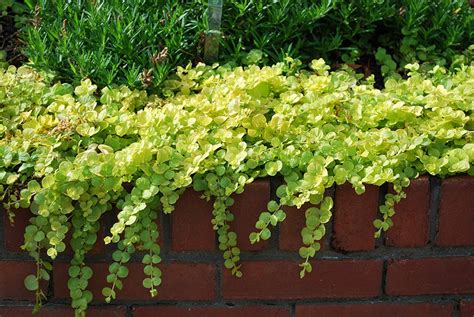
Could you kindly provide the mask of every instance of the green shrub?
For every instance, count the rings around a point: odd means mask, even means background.
[[[59,79],[63,79],[78,83],[84,78],[89,78],[101,86],[116,84],[127,84],[131,87],[139,87],[160,84],[177,65],[185,64],[196,59],[201,30],[205,29],[204,22],[201,18],[204,6],[193,4],[182,5],[182,1],[129,0],[125,1],[111,0],[69,1],[31,0],[27,2],[35,19],[24,37],[28,44],[25,53],[35,66],[55,71]]]
[[[225,37],[223,41],[222,60],[233,59],[238,62],[246,62],[246,53],[253,49],[262,50],[267,63],[280,62],[287,54],[302,59],[305,63],[316,57],[322,57],[334,64],[343,63],[369,63],[379,47],[385,48],[402,67],[417,60],[434,62],[444,64],[449,63],[456,54],[467,48],[473,41],[474,15],[466,0],[444,0],[440,1],[418,0],[357,0],[353,1],[333,0],[314,1],[302,0],[283,0],[279,1],[263,0],[230,0],[225,2],[223,18],[223,30]]]
[[[420,0],[356,0],[352,1],[334,0],[313,1],[303,0],[231,0],[224,1],[220,63],[271,64],[283,61],[287,55],[303,60],[303,66],[307,66],[313,58],[323,57],[335,69],[342,63],[348,63],[367,74],[380,72],[376,69],[381,66],[383,75],[404,71],[404,65],[419,60],[448,66],[455,55],[463,51],[473,40],[474,13],[466,0],[442,0],[438,1]],[[206,31],[207,19],[207,1],[170,1],[135,0],[119,1],[92,0],[86,1],[40,0],[36,6],[34,0],[28,0],[33,22],[25,35],[27,46],[25,53],[37,68],[55,71],[59,79],[71,81],[77,84],[84,78],[90,78],[101,87],[113,84],[126,84],[131,87],[158,86],[176,66],[202,60],[203,37]]]
[[[126,266],[131,254],[139,250],[143,258],[145,278],[143,285],[155,297],[162,273],[157,265],[161,260],[156,221],[158,209],[169,214],[183,190],[190,186],[215,201],[212,224],[219,237],[219,249],[223,251],[225,267],[238,277],[242,275],[239,264],[240,256],[235,233],[228,229],[233,217],[228,208],[233,204],[232,194],[244,192],[245,185],[260,177],[281,175],[285,182],[276,191],[278,199],[269,202],[267,211],[262,212],[249,239],[253,243],[270,238],[272,227],[285,220],[286,215],[281,206],[301,206],[308,202],[318,206],[305,210],[306,224],[302,230],[301,277],[312,270],[309,260],[320,248],[319,242],[331,217],[332,200],[324,191],[335,184],[351,183],[357,193],[363,193],[366,184],[394,183],[395,194],[386,195],[380,218],[373,221],[378,235],[391,226],[395,203],[404,197],[403,188],[421,173],[443,176],[458,173],[474,174],[474,142],[474,66],[459,65],[452,72],[437,66],[426,71],[417,64],[408,65],[408,79],[388,78],[385,90],[374,89],[372,76],[364,81],[350,68],[332,72],[322,60],[313,60],[310,71],[294,72],[296,63],[288,58],[286,62],[270,67],[228,68],[203,66],[179,68],[176,79],[164,82],[165,99],[123,86],[112,89],[104,87],[99,94],[90,80],[83,80],[79,86],[51,82],[48,74],[39,74],[26,67],[12,67],[0,72],[0,196],[4,201],[4,207],[13,220],[15,207],[30,208],[34,215],[26,229],[24,249],[38,262],[36,273],[25,278],[25,286],[36,293],[38,309],[44,296],[39,281],[49,279],[52,266],[44,254],[53,259],[67,248],[64,241],[67,232],[72,232],[71,248],[73,252],[68,282],[73,306],[79,316],[85,311],[93,296],[86,286],[93,273],[85,262],[85,255],[96,243],[100,217],[118,207],[117,219],[104,242],[118,245],[106,280],[111,284],[102,291],[108,302],[114,299],[128,273]]]

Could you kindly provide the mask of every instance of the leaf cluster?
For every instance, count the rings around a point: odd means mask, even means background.
[[[265,67],[253,66],[236,68],[199,65],[195,67],[178,68],[175,78],[164,82],[163,98],[123,86],[100,90],[88,79],[75,86],[51,82],[48,74],[38,73],[27,67],[0,69],[0,198],[5,199],[4,207],[13,219],[15,208],[29,207],[34,215],[26,229],[24,249],[37,261],[36,273],[25,278],[25,286],[36,293],[39,306],[44,296],[40,281],[49,279],[50,261],[66,249],[65,236],[71,233],[72,256],[68,282],[73,307],[80,316],[93,298],[87,284],[94,275],[84,258],[97,241],[100,220],[106,213],[114,213],[116,220],[104,242],[116,245],[103,294],[108,302],[116,298],[128,273],[127,264],[134,253],[141,255],[145,276],[142,284],[155,296],[162,277],[158,266],[161,261],[156,222],[158,212],[171,213],[182,192],[190,186],[214,203],[212,225],[216,231],[225,266],[237,277],[242,276],[236,232],[231,231],[233,196],[243,192],[246,185],[258,178],[279,175],[285,181],[276,190],[277,199],[271,201],[256,221],[256,230],[248,237],[252,243],[271,238],[273,227],[286,220],[285,206],[314,205],[305,211],[305,225],[301,232],[301,277],[312,271],[311,260],[320,248],[319,241],[325,234],[325,224],[331,219],[332,199],[325,196],[326,190],[336,184],[351,183],[356,193],[363,193],[367,184],[393,183],[395,193],[387,195],[380,217],[374,221],[376,236],[390,227],[395,205],[404,196],[403,189],[421,173],[443,176],[460,173],[474,174],[474,113],[474,65],[457,65],[451,70],[439,66],[407,65],[408,78],[392,77],[386,81],[384,90],[375,89],[373,76],[364,80],[349,67],[332,72],[323,59],[312,61],[310,71],[289,72],[297,62],[287,58],[287,62]]]

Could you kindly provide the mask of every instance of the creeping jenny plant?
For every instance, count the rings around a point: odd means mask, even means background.
[[[301,277],[312,270],[309,260],[315,256],[331,215],[332,199],[324,194],[326,189],[336,184],[351,183],[357,193],[363,193],[366,184],[394,183],[395,194],[388,194],[379,219],[374,220],[378,235],[392,225],[390,218],[394,213],[394,204],[404,196],[403,189],[422,172],[443,176],[456,173],[474,174],[473,112],[474,106],[474,67],[462,65],[452,71],[437,67],[422,73],[417,64],[408,65],[410,77],[387,79],[384,90],[374,89],[372,77],[362,81],[351,69],[328,72],[329,67],[321,60],[312,61],[312,71],[293,72],[293,60],[270,67],[229,68],[201,65],[179,69],[175,80],[167,80],[163,93],[165,99],[123,86],[98,92],[96,86],[86,79],[78,87],[50,82],[48,76],[24,67],[0,71],[0,193],[6,210],[13,220],[15,208],[29,207],[34,215],[26,229],[24,248],[37,261],[37,272],[26,277],[25,286],[36,293],[38,309],[44,297],[39,281],[50,279],[51,261],[64,251],[66,233],[71,232],[72,257],[68,281],[73,308],[82,316],[93,296],[86,288],[93,273],[84,258],[97,241],[98,221],[104,214],[119,210],[105,242],[117,245],[107,279],[110,285],[102,290],[107,302],[114,299],[128,273],[127,264],[132,253],[141,252],[146,277],[142,284],[154,297],[161,282],[160,251],[156,221],[158,210],[169,213],[185,188],[192,186],[207,199],[214,198],[212,227],[218,232],[219,247],[223,252],[225,266],[238,278],[241,274],[236,234],[228,228],[234,217],[228,209],[233,203],[232,194],[243,192],[247,184],[261,177],[281,175],[285,182],[277,190],[278,199],[270,201],[256,221],[256,230],[249,237],[252,243],[270,238],[273,227],[286,219],[282,206],[301,206],[308,202],[316,206],[305,210],[306,224],[302,230]]]

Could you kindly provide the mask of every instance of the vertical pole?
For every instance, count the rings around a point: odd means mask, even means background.
[[[222,16],[223,0],[208,0],[208,7],[209,13],[208,17],[209,19],[208,26],[208,30],[206,36],[204,52],[204,61],[207,63],[211,63],[217,60],[219,52],[219,43],[221,35],[221,22]]]

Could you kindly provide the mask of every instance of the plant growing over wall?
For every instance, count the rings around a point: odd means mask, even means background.
[[[51,260],[66,249],[65,236],[70,233],[73,254],[69,270],[71,303],[78,316],[83,315],[93,295],[86,289],[93,274],[84,257],[96,244],[100,218],[118,209],[117,218],[104,242],[117,245],[103,294],[107,301],[114,300],[128,274],[127,263],[132,253],[140,252],[146,277],[142,284],[156,297],[161,282],[160,251],[156,221],[158,209],[169,214],[184,189],[191,185],[207,199],[214,198],[212,225],[217,232],[225,266],[237,277],[242,275],[239,264],[240,252],[229,224],[235,218],[228,209],[234,203],[230,195],[243,193],[245,185],[260,177],[282,175],[285,183],[277,189],[278,199],[268,202],[268,210],[263,210],[249,239],[254,243],[270,238],[272,227],[285,220],[286,215],[281,206],[301,206],[308,202],[316,206],[305,210],[306,224],[302,230],[301,277],[312,271],[309,259],[315,256],[331,215],[332,201],[324,191],[335,184],[351,183],[357,193],[363,193],[366,184],[393,183],[396,194],[388,194],[379,219],[373,219],[379,234],[390,227],[395,203],[403,197],[403,189],[422,172],[441,176],[458,173],[474,174],[473,111],[474,67],[460,64],[451,71],[438,66],[425,71],[416,64],[407,65],[408,79],[388,78],[385,90],[374,89],[372,76],[364,81],[348,67],[332,73],[322,59],[311,62],[312,70],[295,72],[295,61],[288,59],[284,63],[262,68],[256,66],[231,68],[203,66],[179,68],[175,78],[165,82],[163,93],[166,99],[124,87],[98,89],[89,79],[76,86],[51,82],[49,76],[26,67],[11,67],[0,72],[0,196],[5,199],[4,207],[13,220],[15,208],[29,207],[34,214],[25,232],[24,249],[37,261],[37,272],[25,278],[25,287],[35,292],[39,309],[44,296],[40,281],[49,279]]]

